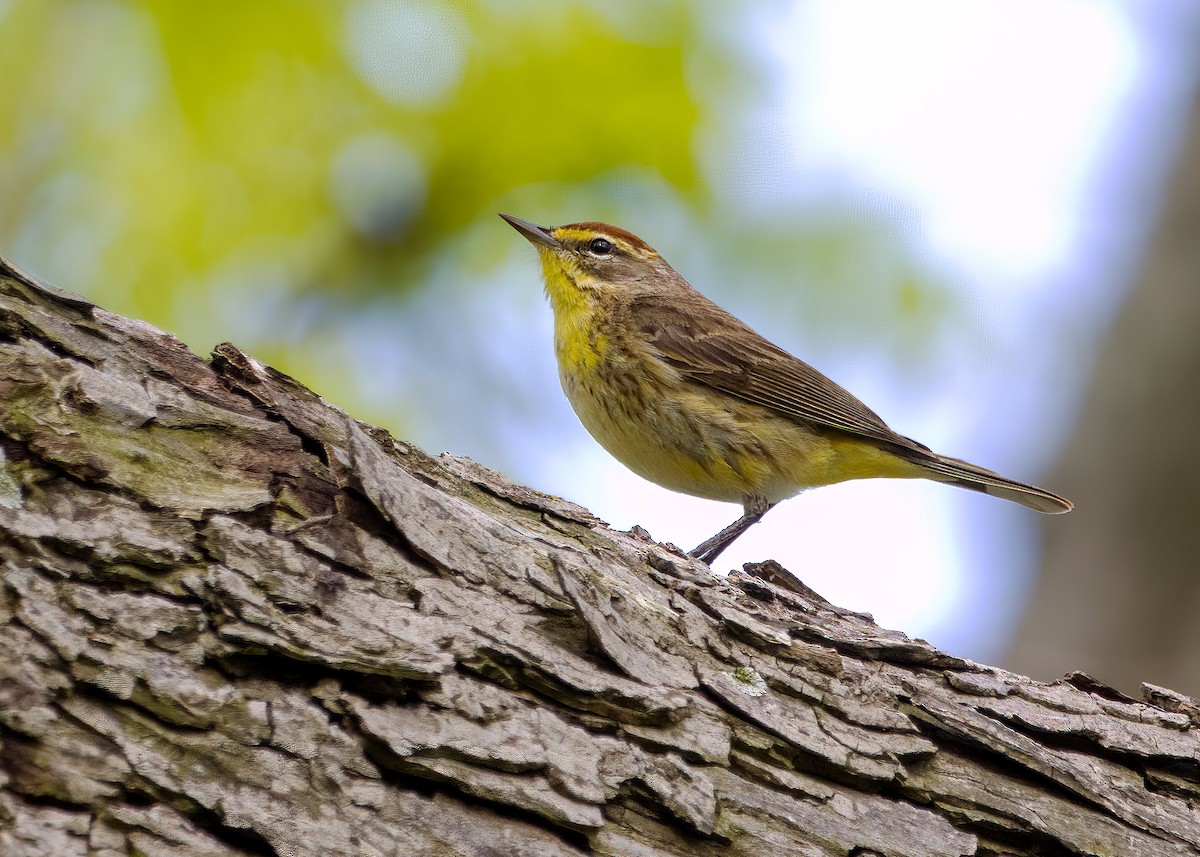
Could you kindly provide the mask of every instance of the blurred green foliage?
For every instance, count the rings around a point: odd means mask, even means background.
[[[687,151],[698,111],[683,82],[682,27],[668,41],[637,43],[621,38],[594,9],[575,3],[550,14],[513,15],[504,4],[347,4],[285,0],[197,3],[30,2],[13,4],[0,31],[0,134],[8,162],[23,167],[4,176],[5,232],[46,193],[47,183],[69,170],[82,182],[53,212],[81,222],[95,214],[110,230],[80,289],[123,281],[137,311],[165,324],[174,283],[264,249],[286,259],[298,283],[319,281],[322,288],[414,287],[421,267],[443,238],[467,225],[510,189],[539,181],[582,182],[626,162],[650,165],[676,188],[695,189],[698,175]],[[399,199],[376,200],[376,222],[347,219],[337,206],[331,166],[362,134],[385,143],[364,153],[386,159],[386,145],[416,166]],[[407,99],[386,77],[411,77],[417,90],[423,70],[403,54],[422,38],[447,40],[424,53],[453,55],[445,97]],[[395,57],[360,56],[382,47],[353,25],[357,5],[360,30],[385,24],[388,14],[400,15],[397,27],[435,24],[397,39]],[[358,71],[365,66],[386,79],[374,88]],[[676,5],[675,17],[686,20],[686,5]]]

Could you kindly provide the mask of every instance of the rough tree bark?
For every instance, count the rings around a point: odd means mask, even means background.
[[[581,508],[514,484],[465,459],[429,456],[347,416],[298,384],[225,344],[206,362],[163,333],[34,282],[6,264],[0,271],[0,648],[0,853],[7,855],[643,855],[1194,855],[1200,848],[1200,706],[1158,687],[1137,702],[1078,674],[1048,685],[948,655],[826,602],[769,562],[722,580],[671,548],[607,528]]]

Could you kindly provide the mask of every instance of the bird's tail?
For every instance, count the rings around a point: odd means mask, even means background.
[[[1008,479],[999,474],[957,459],[929,453],[909,458],[927,474],[926,478],[977,491],[1014,502],[1043,513],[1052,514],[1066,513],[1073,509],[1073,505],[1069,500],[1038,487]]]

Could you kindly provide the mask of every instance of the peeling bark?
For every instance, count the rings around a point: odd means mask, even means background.
[[[605,526],[582,508],[517,485],[469,460],[428,455],[350,417],[290,379],[224,344],[205,362],[165,334],[33,281],[5,263],[0,268],[0,829],[1,855],[721,855],[1196,855],[1200,850],[1200,706],[1161,687],[1134,701],[1078,673],[1050,685],[954,657],[828,603],[770,562],[720,580],[676,550]]]

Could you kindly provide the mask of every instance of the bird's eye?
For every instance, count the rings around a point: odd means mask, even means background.
[[[613,250],[613,244],[609,241],[603,238],[596,238],[589,242],[588,247],[589,252],[594,255],[602,256],[611,254]]]

